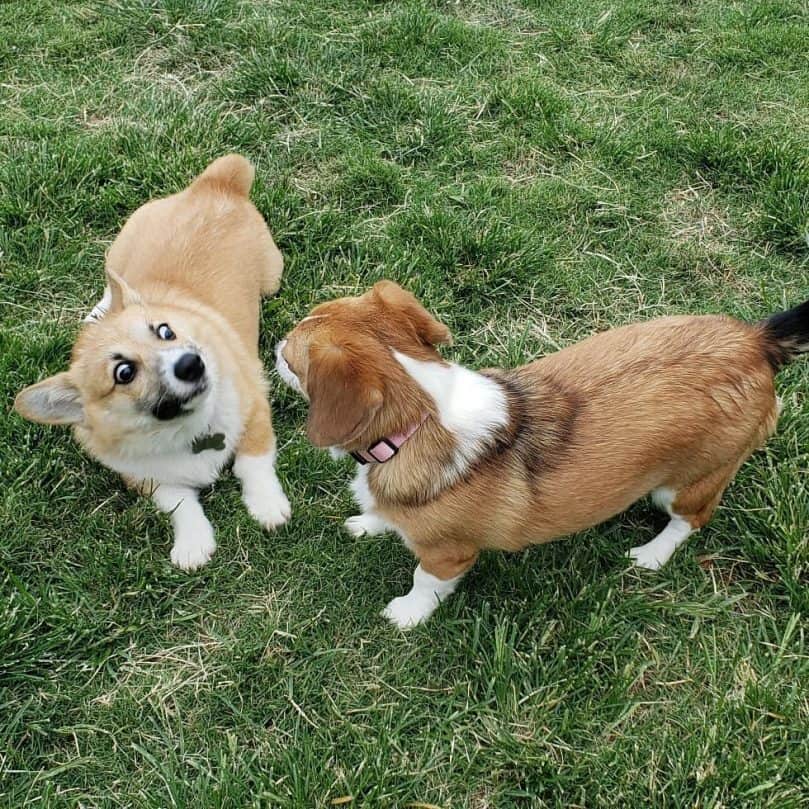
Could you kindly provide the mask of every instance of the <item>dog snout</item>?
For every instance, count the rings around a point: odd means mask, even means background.
[[[203,376],[205,372],[205,365],[199,354],[190,352],[186,352],[174,363],[174,374],[176,378],[184,382],[193,383],[199,381]]]

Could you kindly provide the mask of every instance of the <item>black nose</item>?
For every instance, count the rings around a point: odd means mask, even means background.
[[[195,353],[184,353],[177,361],[174,366],[174,374],[180,380],[186,382],[196,382],[202,377],[205,371],[205,364],[199,355]]]

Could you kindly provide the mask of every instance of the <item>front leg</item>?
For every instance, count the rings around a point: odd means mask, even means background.
[[[442,601],[451,595],[465,574],[474,564],[478,555],[478,550],[452,545],[442,548],[425,548],[413,543],[412,548],[421,561],[413,573],[413,586],[407,595],[393,599],[383,611],[382,615],[402,630],[409,629],[427,620]]]
[[[283,524],[291,517],[291,507],[278,479],[275,469],[275,439],[271,423],[269,405],[263,400],[249,420],[243,436],[237,449],[233,469],[242,484],[242,499],[251,515],[265,528],[270,530]]]
[[[174,542],[170,556],[172,563],[185,571],[193,571],[205,565],[210,559],[216,548],[213,528],[207,519],[199,502],[197,491],[189,487],[160,484],[152,493],[152,498],[157,507],[162,511],[170,514],[174,532]]]
[[[349,533],[355,537],[370,536],[375,536],[391,529],[387,522],[377,515],[370,512],[365,512],[351,517],[345,521],[344,526]]]

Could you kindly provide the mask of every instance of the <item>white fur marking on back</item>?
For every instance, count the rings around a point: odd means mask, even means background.
[[[461,472],[476,458],[497,429],[507,426],[509,421],[508,405],[504,391],[495,381],[459,365],[420,361],[394,350],[394,356],[407,372],[435,401],[442,425],[453,434],[458,444],[456,459],[457,472]]]

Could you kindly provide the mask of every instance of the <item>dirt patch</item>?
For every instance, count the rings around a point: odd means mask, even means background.
[[[722,254],[730,252],[731,243],[737,239],[737,234],[730,222],[729,213],[719,200],[715,191],[710,184],[698,176],[692,184],[671,191],[665,196],[662,217],[670,237],[678,243],[696,245],[711,254]]]

